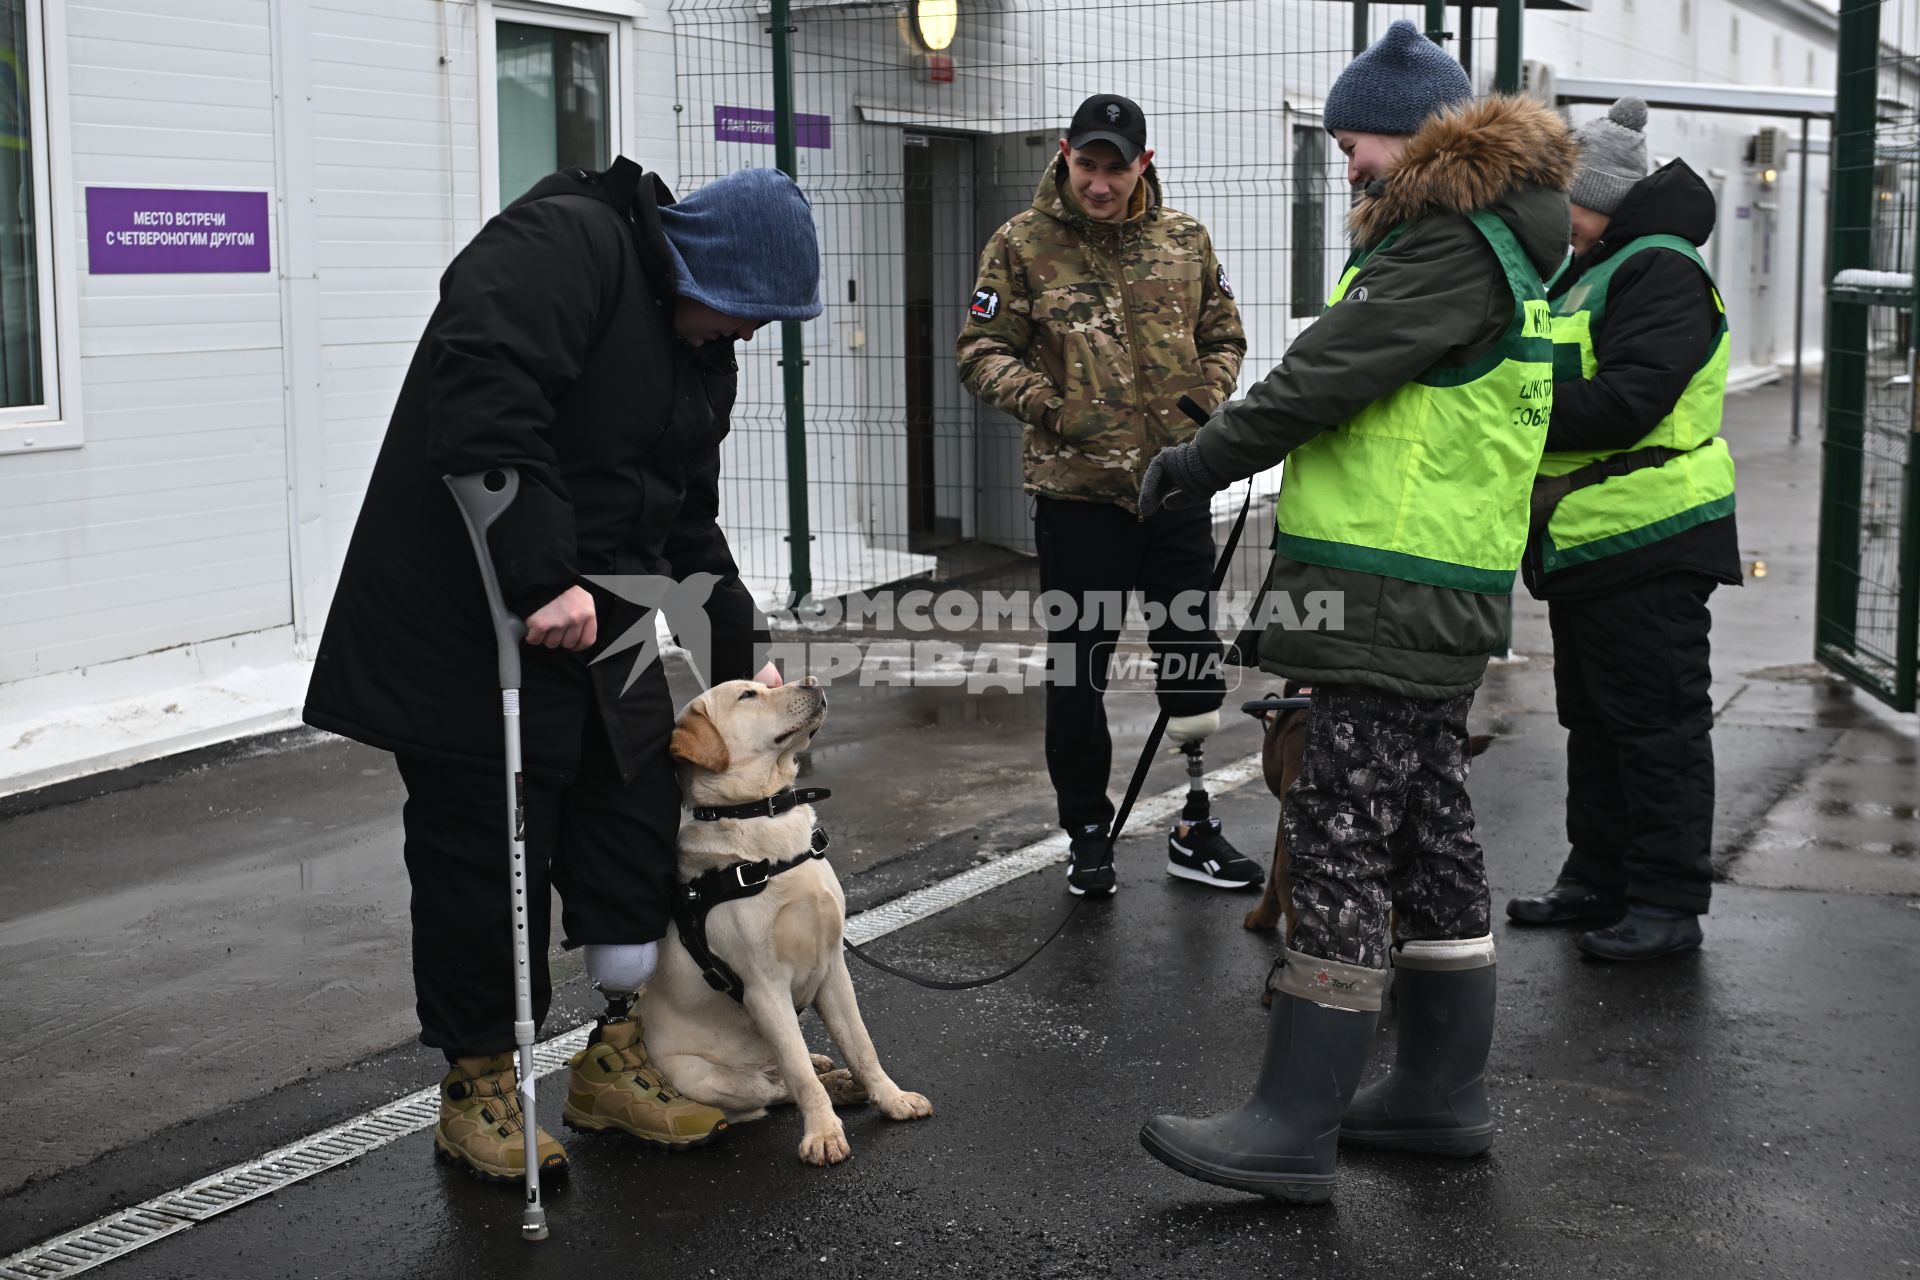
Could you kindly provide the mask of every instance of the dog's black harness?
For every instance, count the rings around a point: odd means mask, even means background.
[[[744,861],[707,871],[678,888],[670,910],[681,942],[711,987],[740,1003],[744,1001],[744,983],[734,971],[712,951],[706,936],[706,917],[717,905],[758,895],[773,877],[824,856],[830,842],[825,828],[814,825],[807,850],[783,860]],[[831,793],[826,788],[784,789],[772,796],[742,805],[693,807],[692,816],[698,821],[779,816],[800,805],[828,798]]]
[[[828,798],[832,792],[825,788],[798,788],[787,787],[771,796],[745,804],[722,806],[695,806],[691,811],[694,818],[701,821],[758,817],[775,817],[790,811],[798,805]]]

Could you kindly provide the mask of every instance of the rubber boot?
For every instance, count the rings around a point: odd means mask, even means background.
[[[1376,984],[1368,1011],[1331,1007],[1282,989],[1274,998],[1264,1061],[1251,1099],[1237,1110],[1206,1118],[1155,1116],[1141,1130],[1141,1144],[1158,1160],[1188,1177],[1294,1204],[1314,1204],[1328,1201],[1334,1189],[1341,1115],[1359,1083],[1378,1020],[1378,988]],[[1287,969],[1316,964],[1324,974],[1326,962],[1290,953]]]
[[[1485,1068],[1492,1038],[1496,984],[1491,937],[1459,943],[1411,943],[1396,952],[1394,988],[1397,994],[1397,1047],[1390,1076],[1360,1091],[1346,1110],[1339,1139],[1347,1147],[1396,1150],[1463,1158],[1482,1155],[1492,1146],[1493,1130],[1485,1083]],[[1435,967],[1470,963],[1473,967]]]
[[[524,1119],[516,1087],[517,1077],[514,1052],[457,1059],[440,1084],[440,1114],[434,1129],[436,1155],[459,1163],[484,1180],[520,1181],[525,1173]],[[542,1128],[536,1133],[542,1175],[564,1172],[568,1162],[564,1148]]]
[[[1647,960],[1697,949],[1703,944],[1703,933],[1698,914],[1691,911],[1635,903],[1628,906],[1623,916],[1610,926],[1583,934],[1575,945],[1582,953],[1599,959],[1621,961]]]
[[[638,1018],[625,1017],[602,1020],[591,1035],[587,1046],[570,1059],[569,1089],[563,1109],[563,1123],[580,1132],[619,1131],[654,1146],[678,1150],[704,1145],[729,1128],[723,1112],[688,1098],[671,1087],[648,1056]]]

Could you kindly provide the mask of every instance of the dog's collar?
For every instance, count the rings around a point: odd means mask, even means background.
[[[800,805],[826,799],[832,794],[827,788],[795,788],[787,787],[771,796],[743,804],[718,806],[694,806],[691,811],[693,819],[701,821],[779,816]]]
[[[824,856],[830,842],[826,830],[817,826],[812,829],[808,849],[789,858],[736,863],[705,872],[678,888],[670,911],[683,947],[700,968],[707,984],[738,1002],[744,1001],[744,983],[730,966],[713,953],[706,936],[706,915],[719,904],[758,895],[774,877]]]

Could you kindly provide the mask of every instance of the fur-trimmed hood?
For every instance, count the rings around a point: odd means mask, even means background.
[[[1398,224],[1437,214],[1463,214],[1489,208],[1527,184],[1564,194],[1577,172],[1578,149],[1560,115],[1532,98],[1517,96],[1492,96],[1435,114],[1412,136],[1394,169],[1365,189],[1349,216],[1356,245],[1373,246]]]

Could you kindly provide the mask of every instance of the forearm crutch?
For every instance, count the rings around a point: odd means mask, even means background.
[[[526,625],[505,607],[485,531],[514,501],[520,484],[517,470],[499,468],[480,473],[443,477],[457,502],[471,540],[486,592],[496,644],[504,732],[514,980],[514,1034],[525,1147],[525,1207],[520,1228],[523,1240],[544,1240],[549,1235],[539,1178],[538,1131],[533,1053],[535,1026],[532,1013],[528,878],[524,834],[524,787],[520,722],[521,647]]]

